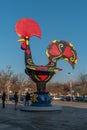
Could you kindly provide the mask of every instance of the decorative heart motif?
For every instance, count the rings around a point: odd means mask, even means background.
[[[68,57],[71,57],[73,55],[72,51],[70,47],[66,47],[63,54],[64,55]]]
[[[57,46],[55,45],[54,44],[50,50],[50,54],[53,56],[56,56],[60,55],[60,52]]]
[[[41,80],[42,81],[43,81],[48,78],[48,75],[38,75],[38,76]]]

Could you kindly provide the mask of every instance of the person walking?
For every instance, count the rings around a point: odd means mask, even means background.
[[[15,110],[17,110],[18,100],[18,95],[16,91],[14,95],[15,106]]]
[[[2,95],[2,108],[5,108],[5,104],[6,96],[5,90]]]
[[[30,96],[30,95],[27,91],[25,98],[25,106],[29,106]]]

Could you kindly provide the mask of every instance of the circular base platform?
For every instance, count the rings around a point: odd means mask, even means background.
[[[24,106],[22,103],[19,108],[21,111],[38,111],[36,112],[41,111],[61,111],[62,109],[62,107],[58,105],[46,106]]]

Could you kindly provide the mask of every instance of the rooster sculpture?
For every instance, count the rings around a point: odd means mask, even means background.
[[[46,92],[46,84],[52,77],[55,73],[56,72],[63,70],[61,69],[56,67],[57,63],[58,60],[61,59],[68,61],[72,67],[73,68],[74,68],[77,62],[77,54],[75,49],[71,43],[67,41],[59,40],[54,40],[50,42],[47,49],[46,50],[46,54],[48,58],[48,64],[44,66],[42,65],[35,65],[32,58],[30,46],[30,42],[29,41],[31,36],[36,36],[40,38],[41,38],[41,31],[39,26],[37,22],[33,20],[28,18],[25,18],[18,21],[15,26],[15,30],[18,36],[22,37],[21,38],[18,42],[22,42],[21,49],[24,50],[25,54],[25,71],[28,76],[36,83],[37,87],[37,92],[35,93],[39,96],[36,96],[36,101],[34,96],[34,100],[32,100],[32,105],[37,105],[41,106],[48,105],[46,106],[50,105],[50,97],[48,92]]]

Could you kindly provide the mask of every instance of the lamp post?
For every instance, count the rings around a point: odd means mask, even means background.
[[[70,90],[71,98],[71,102],[72,100],[72,96],[73,98],[72,91],[72,73],[70,72],[67,73],[70,75],[69,80]]]

